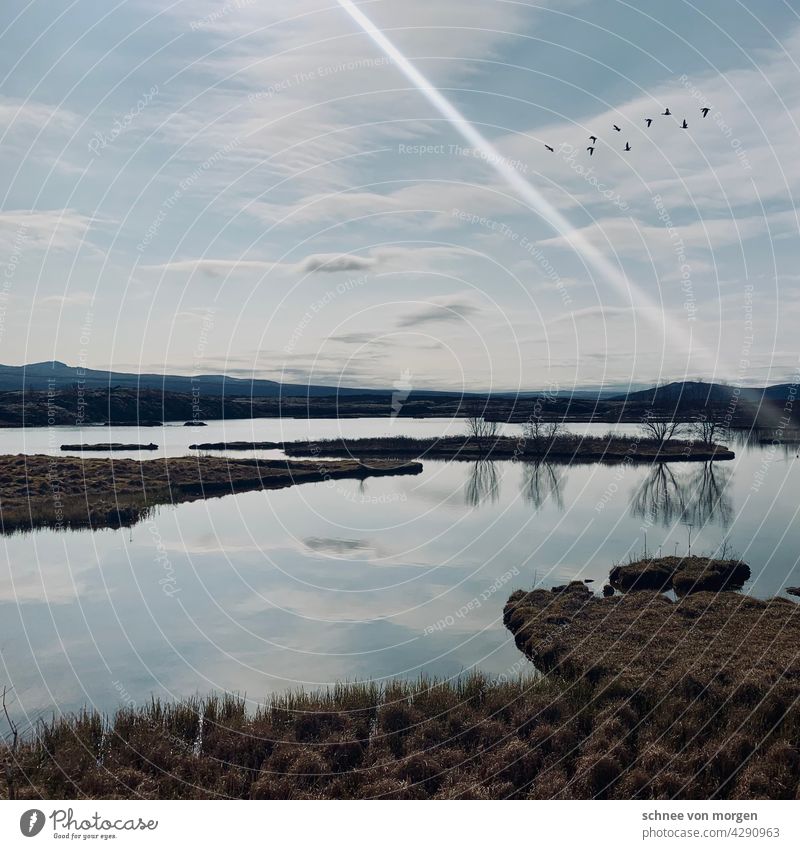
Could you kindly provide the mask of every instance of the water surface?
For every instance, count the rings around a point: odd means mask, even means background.
[[[502,606],[512,590],[592,578],[599,590],[612,564],[643,552],[686,553],[691,536],[692,552],[735,551],[751,565],[753,578],[743,591],[766,597],[799,582],[796,528],[800,482],[795,449],[764,446],[753,440],[734,445],[738,458],[727,463],[683,463],[664,466],[580,465],[572,467],[504,461],[483,463],[426,461],[421,476],[309,484],[284,490],[246,493],[160,509],[147,521],[127,530],[40,532],[3,537],[0,575],[0,676],[16,693],[13,711],[22,719],[92,705],[104,710],[158,696],[174,698],[216,690],[243,692],[255,703],[287,687],[318,687],[335,681],[426,674],[447,677],[475,667],[494,675],[513,674],[526,666],[501,622]],[[420,436],[460,432],[462,425],[444,420],[271,420],[212,422],[209,427],[105,428],[0,431],[0,452],[57,452],[62,441],[158,442],[158,454],[181,455],[192,441],[272,440],[399,433]],[[586,425],[581,431],[604,432],[609,427]]]

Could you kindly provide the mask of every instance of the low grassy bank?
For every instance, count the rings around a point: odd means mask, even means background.
[[[542,590],[514,592],[505,607],[504,618],[520,649],[547,675],[564,681],[568,692],[585,692],[587,710],[574,717],[584,736],[576,745],[583,771],[598,795],[619,798],[800,798],[800,711],[800,606],[782,597],[763,601],[733,592],[696,592],[674,602],[660,592],[642,591],[601,598],[576,581],[560,592]]]
[[[178,704],[151,703],[140,708],[123,709],[108,721],[94,713],[56,720],[40,728],[4,758],[12,773],[12,791],[18,798],[123,797],[172,798],[422,798],[437,797],[482,798],[527,795],[531,776],[558,763],[568,732],[555,732],[551,722],[576,711],[577,702],[567,707],[555,682],[516,681],[499,684],[475,674],[452,683],[343,684],[323,693],[289,693],[254,713],[246,713],[244,701],[233,697],[194,700]]]
[[[239,451],[262,450],[269,450],[280,449],[283,443],[271,441],[233,441],[231,442],[197,443],[189,445],[189,450],[210,451]]]
[[[121,451],[130,451],[143,450],[152,451],[157,450],[159,446],[155,443],[107,443],[86,443],[62,444],[59,450],[75,452],[88,451],[100,451],[104,452]]]
[[[343,478],[363,478],[382,475],[417,474],[423,469],[420,463],[380,460],[364,463],[355,460],[329,461],[264,460],[199,457],[195,456],[138,461],[129,459],[60,457],[41,455],[2,455],[0,459],[0,531],[7,533],[41,527],[64,528],[99,528],[128,526],[140,521],[155,505],[179,503],[251,490],[282,488],[296,484]]]
[[[625,592],[636,590],[673,590],[680,596],[695,592],[708,591],[715,592],[726,589],[739,590],[750,579],[751,571],[748,565],[737,559],[717,559],[694,556],[681,557],[670,556],[657,558],[647,558],[614,567],[609,574],[609,583],[615,589]]]
[[[476,673],[451,682],[344,683],[322,693],[289,693],[250,713],[241,699],[229,697],[125,708],[109,719],[90,712],[40,725],[2,753],[5,768],[0,793],[21,798],[442,798],[584,798],[697,799],[798,798],[800,791],[800,716],[798,709],[800,606],[783,599],[759,601],[734,593],[697,593],[675,603],[659,592],[635,592],[603,600],[577,582],[559,591],[514,592],[505,607],[505,621],[522,650],[545,674],[493,681]]]
[[[681,440],[661,441],[637,437],[627,437],[611,434],[603,436],[584,436],[566,433],[551,440],[533,440],[520,437],[496,437],[480,439],[468,436],[439,437],[435,438],[386,437],[285,442],[282,447],[288,456],[343,457],[383,457],[470,460],[483,459],[545,459],[561,462],[661,462],[726,460],[735,458],[735,454],[724,446]]]

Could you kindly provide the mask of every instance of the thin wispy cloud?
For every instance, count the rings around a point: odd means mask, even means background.
[[[0,103],[0,185],[6,200],[0,214],[0,268],[9,269],[3,356],[9,363],[55,357],[74,363],[81,355],[79,335],[58,306],[91,308],[95,327],[117,327],[120,314],[139,331],[114,340],[97,330],[88,353],[92,365],[148,359],[176,364],[192,362],[205,311],[215,311],[208,348],[238,357],[266,343],[279,354],[295,336],[294,376],[313,373],[315,353],[339,346],[325,377],[337,375],[335,358],[387,333],[392,357],[366,363],[347,379],[391,381],[394,366],[442,383],[518,381],[521,340],[545,332],[552,352],[547,378],[601,380],[626,370],[700,371],[689,348],[640,333],[634,362],[627,363],[603,325],[642,317],[637,292],[613,291],[564,238],[503,183],[492,164],[469,146],[337,5],[315,0],[227,4],[204,0],[165,7],[150,0],[134,0],[125,8],[140,36],[122,51],[106,50],[120,35],[79,4],[69,22],[87,34],[59,62],[60,73],[43,76],[22,59],[28,39],[4,40],[10,76]],[[588,28],[614,39],[624,12],[598,0],[536,4],[407,1],[371,4],[365,12],[488,139],[496,151],[594,248],[602,249],[639,291],[719,356],[740,359],[745,286],[754,285],[752,369],[769,366],[773,349],[791,350],[797,317],[781,283],[794,274],[800,159],[795,155],[800,124],[800,25],[785,3],[761,10],[762,32],[735,9],[726,22],[737,48],[706,38],[702,51],[689,51],[650,17],[625,13],[630,45],[604,58],[594,50],[574,51]],[[706,25],[690,6],[670,11],[676,31],[698,31]],[[43,306],[35,339],[24,331],[33,305]],[[425,334],[449,353],[432,361],[422,346]],[[590,133],[600,138],[591,161],[583,148]],[[633,149],[626,154],[611,124],[618,123]],[[55,22],[50,35],[68,37],[64,22]],[[576,350],[574,321],[581,325],[580,351]],[[676,121],[658,117],[669,104]],[[575,158],[559,152],[562,144],[575,148]],[[97,291],[92,305],[75,298]],[[356,277],[369,282],[336,289]]]
[[[428,303],[407,312],[397,319],[397,326],[401,328],[415,328],[423,325],[435,323],[460,323],[469,318],[476,316],[482,312],[481,308],[470,300],[455,298],[443,298],[433,299]]]

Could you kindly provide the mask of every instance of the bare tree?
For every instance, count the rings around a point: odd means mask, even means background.
[[[471,440],[481,441],[494,438],[498,436],[500,432],[500,422],[492,421],[488,421],[479,415],[471,415],[465,419],[467,435]]]
[[[531,417],[525,424],[523,428],[524,440],[532,449],[531,453],[540,454],[546,454],[552,447],[556,440],[564,435],[565,431],[563,423],[556,421],[544,422],[538,417]]]
[[[680,422],[664,420],[657,418],[652,410],[648,410],[640,425],[644,435],[649,438],[654,439],[661,443],[667,442],[684,433],[686,428],[685,424]]]
[[[691,427],[692,434],[697,441],[706,444],[713,444],[716,439],[724,439],[727,429],[724,424],[712,417],[709,417],[705,414],[700,414],[695,420]]]

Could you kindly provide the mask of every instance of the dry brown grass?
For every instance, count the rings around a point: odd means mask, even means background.
[[[243,700],[231,696],[125,708],[109,720],[93,712],[59,719],[25,733],[15,751],[0,749],[0,794],[20,798],[394,798],[398,799],[579,798],[703,799],[800,798],[800,662],[800,607],[784,598],[761,601],[730,592],[691,594],[676,602],[657,592],[637,592],[600,599],[576,581],[560,591],[514,592],[504,610],[505,621],[520,647],[545,674],[498,682],[476,673],[452,682],[433,681],[345,684],[320,693],[290,692],[249,713]]]
[[[94,713],[56,720],[28,735],[14,754],[4,753],[12,793],[19,798],[341,798],[446,799],[531,798],[798,798],[800,773],[797,646],[800,635],[800,613],[794,603],[778,600],[761,602],[731,593],[693,595],[676,604],[653,592],[601,600],[576,583],[563,592],[515,592],[506,608],[506,618],[520,645],[549,674],[496,682],[477,674],[452,682],[344,684],[322,693],[291,692],[248,714],[243,701],[230,697],[127,708],[108,721]]]
[[[166,705],[156,702],[137,708],[125,708],[109,721],[92,712],[60,719],[35,729],[13,753],[5,751],[6,774],[11,776],[10,793],[18,798],[131,798],[483,798],[527,795],[530,779],[559,759],[548,735],[539,739],[536,718],[546,712],[551,717],[560,696],[557,684],[527,679],[495,684],[478,674],[451,683],[433,682],[340,685],[323,693],[289,693],[248,714],[243,701],[231,696]],[[9,787],[0,774],[0,795],[9,795]]]
[[[611,598],[598,598],[577,582],[558,595],[544,590],[513,593],[505,608],[505,621],[523,652],[550,675],[568,682],[569,688],[589,688],[589,706],[608,704],[612,709],[604,722],[596,715],[581,750],[583,761],[570,783],[582,795],[702,798],[796,798],[799,774],[791,768],[800,762],[798,699],[800,695],[800,607],[781,597],[763,601],[731,592],[691,594],[675,602],[657,592],[635,592]]]
[[[419,473],[423,467],[418,463],[401,463],[383,460],[361,463],[355,460],[333,461],[262,460],[197,457],[164,458],[144,461],[108,458],[53,457],[42,455],[2,455],[0,459],[0,529],[5,533],[41,527],[95,528],[129,526],[140,520],[156,505],[173,504],[250,490],[282,488],[296,484],[343,478],[362,478],[378,475]]]
[[[639,437],[624,437],[613,434],[602,436],[583,436],[575,434],[564,434],[547,443],[521,437],[488,437],[479,439],[469,436],[459,436],[415,439],[408,437],[379,437],[286,442],[282,447],[289,456],[402,457],[472,460],[485,458],[502,459],[521,459],[542,458],[562,462],[630,462],[704,461],[733,459],[736,454],[723,446],[677,440],[665,442]]]
[[[609,581],[612,586],[620,591],[641,590],[674,590],[680,595],[704,591],[719,591],[725,589],[740,589],[751,576],[750,568],[740,560],[730,559],[716,559],[696,556],[670,557],[644,559],[617,566],[610,572]]]

